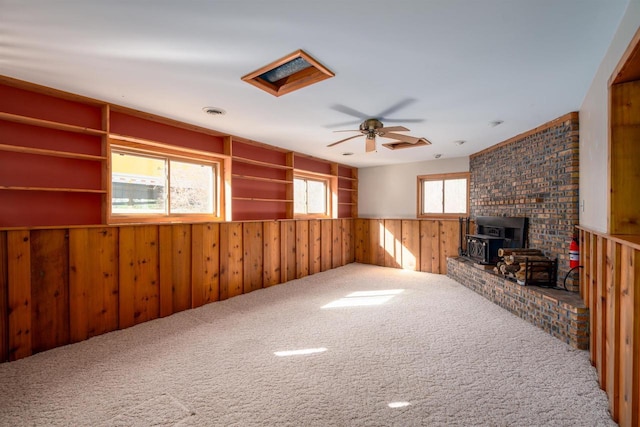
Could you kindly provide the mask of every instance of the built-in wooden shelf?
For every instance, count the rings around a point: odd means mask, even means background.
[[[32,187],[10,186],[0,186],[0,190],[23,191],[35,191],[58,192],[62,192],[85,193],[106,194],[107,190],[89,189],[70,188],[48,187]]]
[[[344,191],[355,192],[358,190],[351,188],[347,188],[339,187],[338,190],[340,191]]]
[[[101,161],[105,161],[108,157],[78,153],[36,148],[4,144],[0,144],[0,151],[6,151],[30,154],[50,156],[86,160]]]
[[[255,201],[266,202],[276,202],[289,203],[293,203],[293,200],[289,199],[283,199],[263,198],[242,197],[232,197],[233,200]]]
[[[349,202],[340,202],[337,204],[342,205],[351,205],[351,206],[355,205],[355,203]]]
[[[341,179],[352,181],[357,181],[357,178],[349,177],[338,175],[338,178]]]
[[[4,112],[0,112],[0,120],[3,120],[23,124],[48,128],[65,131],[86,134],[91,135],[102,136],[107,134],[106,131],[79,126],[61,123],[19,115]]]
[[[265,167],[277,169],[290,170],[294,170],[293,166],[282,165],[278,164],[272,163],[246,158],[241,157],[233,156],[232,160],[237,161],[243,163],[255,165]]]
[[[270,182],[286,184],[290,184],[293,182],[292,181],[280,179],[262,177],[256,176],[246,175],[236,174],[232,174],[232,177],[235,178],[248,180],[252,180]]]

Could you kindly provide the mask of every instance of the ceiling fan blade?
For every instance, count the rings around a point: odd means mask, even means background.
[[[398,122],[407,123],[421,123],[425,121],[424,119],[395,119],[385,118],[380,120],[389,123],[400,123]]]
[[[381,121],[385,121],[384,117],[397,111],[415,102],[417,100],[413,98],[407,98],[403,100],[386,109],[377,116]]]
[[[378,129],[378,132],[386,133],[389,132],[406,131],[409,131],[409,129],[405,127],[401,126],[393,126],[391,127],[385,127]]]
[[[349,121],[347,122],[335,123],[327,125],[325,125],[325,127],[330,128],[341,127],[348,126],[361,123],[361,121]]]
[[[370,117],[370,116],[354,109],[340,104],[336,104],[330,107],[335,110],[354,117],[364,120]]]
[[[381,137],[393,139],[403,142],[406,142],[411,144],[415,144],[419,142],[425,138],[420,138],[407,135],[392,133],[386,133]]]
[[[376,150],[376,142],[375,138],[367,138],[366,141],[366,149],[365,149],[367,153],[370,152],[375,152]]]
[[[327,147],[332,147],[341,143],[349,140],[352,139],[363,136],[364,135],[355,135],[357,136],[352,136],[335,142],[331,144],[327,145]]]

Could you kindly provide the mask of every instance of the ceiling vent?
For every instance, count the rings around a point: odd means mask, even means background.
[[[431,142],[424,138],[420,138],[418,142],[414,143],[402,142],[394,142],[381,144],[385,147],[392,150],[410,148],[418,147],[422,146],[431,145]]]
[[[318,82],[335,76],[336,75],[302,50],[301,49],[272,63],[242,77],[242,80],[259,88],[275,96],[280,96]]]

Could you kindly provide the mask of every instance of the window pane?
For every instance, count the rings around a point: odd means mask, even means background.
[[[166,161],[162,159],[124,153],[113,152],[112,159],[112,213],[156,213],[165,214],[166,184]]]
[[[453,179],[445,180],[445,187],[444,213],[467,213],[467,180],[463,178],[464,179]]]
[[[325,214],[327,210],[326,207],[327,196],[326,187],[326,183],[323,181],[307,180],[307,196],[308,200],[307,213],[312,214]]]
[[[302,179],[296,178],[294,180],[294,213],[301,214],[307,214],[306,208],[307,204],[306,197],[306,181]]]
[[[215,190],[214,183],[214,179],[215,175],[214,166],[201,164],[189,163],[171,160],[170,163],[170,213],[203,213],[210,214],[214,213],[214,194]]]
[[[434,181],[423,181],[423,213],[443,213],[443,180],[436,180]]]

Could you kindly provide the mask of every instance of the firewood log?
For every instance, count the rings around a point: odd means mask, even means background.
[[[521,254],[537,254],[542,255],[542,251],[538,249],[520,248],[501,248],[499,249],[498,250],[498,256],[503,257],[509,255],[516,254],[520,255]]]
[[[516,263],[524,263],[528,259],[531,261],[550,261],[547,257],[540,255],[527,256],[521,255],[508,255],[504,257],[504,261],[505,263],[510,265]]]
[[[532,272],[534,273],[530,273],[528,279],[535,281],[546,281],[549,279],[549,275],[545,272]],[[516,279],[521,281],[525,281],[526,277],[525,272],[524,270],[519,270],[515,275]]]

